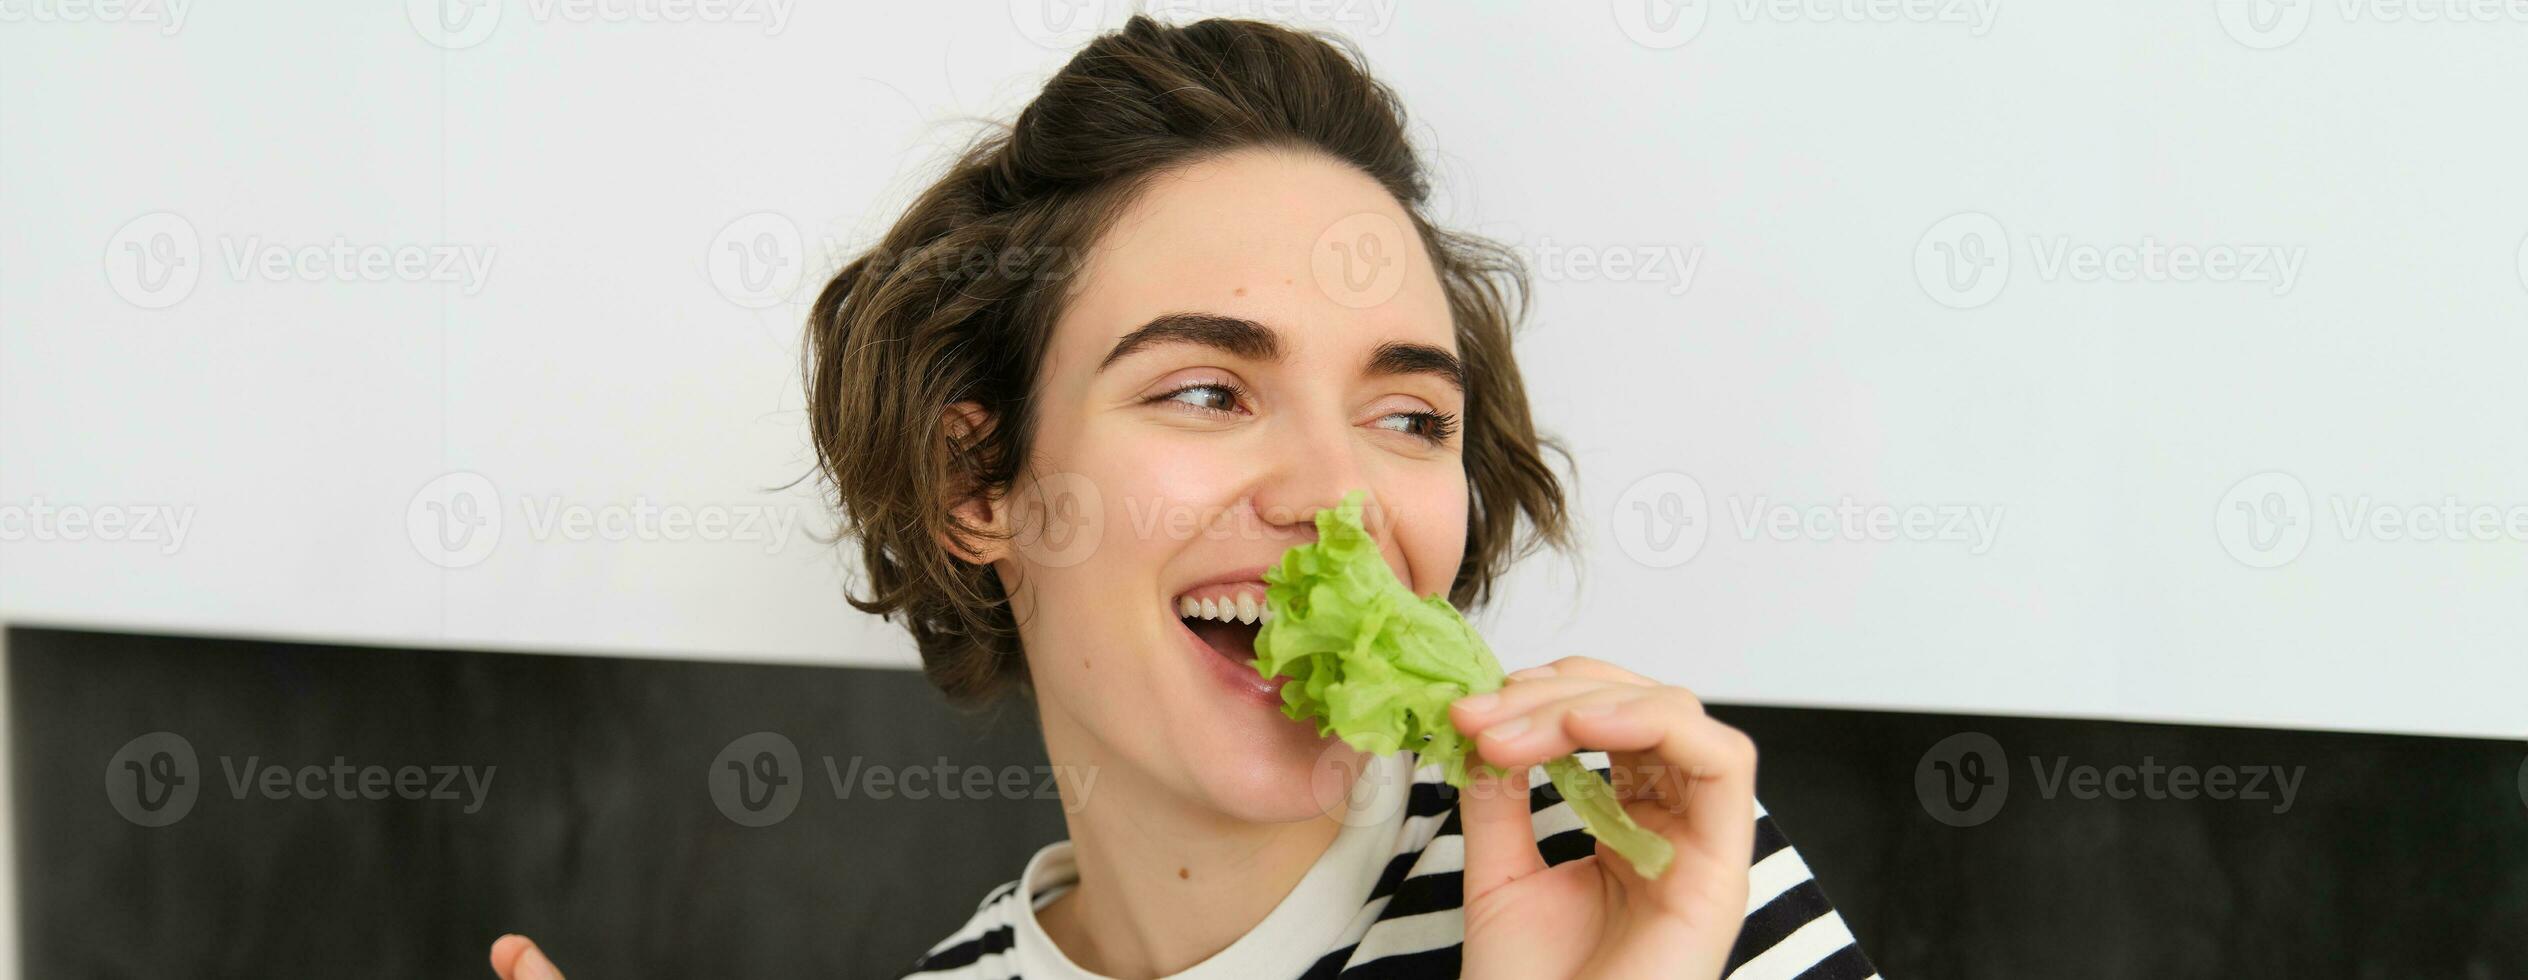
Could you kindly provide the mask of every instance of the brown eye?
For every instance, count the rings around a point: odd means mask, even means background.
[[[1161,396],[1161,400],[1175,401],[1208,411],[1229,412],[1237,408],[1238,390],[1227,385],[1216,383],[1201,383],[1180,388]]]
[[[1454,415],[1425,411],[1395,413],[1381,418],[1375,425],[1379,427],[1418,437],[1433,444],[1445,443],[1456,431],[1456,421]]]

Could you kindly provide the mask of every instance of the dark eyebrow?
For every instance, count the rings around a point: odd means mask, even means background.
[[[1417,374],[1431,375],[1450,384],[1462,393],[1466,387],[1466,372],[1459,358],[1447,350],[1427,344],[1393,341],[1380,345],[1374,353],[1365,371],[1372,377]]]
[[[1252,320],[1215,314],[1178,312],[1161,315],[1123,337],[1100,362],[1099,370],[1143,348],[1176,343],[1185,343],[1211,347],[1250,360],[1275,361],[1281,357],[1279,337],[1272,329]]]
[[[1244,318],[1208,313],[1177,312],[1160,315],[1120,339],[1098,365],[1100,370],[1141,349],[1169,344],[1191,344],[1214,348],[1249,360],[1278,361],[1282,353],[1278,334],[1268,326]],[[1466,386],[1466,372],[1460,359],[1448,350],[1427,344],[1393,341],[1379,345],[1363,371],[1370,377],[1420,374],[1434,376],[1463,392]]]

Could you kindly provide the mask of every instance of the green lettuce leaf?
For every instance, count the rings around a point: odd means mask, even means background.
[[[1285,714],[1295,720],[1316,720],[1320,735],[1337,735],[1355,749],[1374,754],[1413,751],[1424,764],[1440,764],[1450,785],[1467,789],[1473,741],[1450,722],[1447,707],[1459,698],[1500,688],[1505,674],[1478,632],[1441,596],[1418,597],[1394,575],[1363,525],[1364,491],[1355,490],[1316,516],[1318,541],[1293,547],[1264,575],[1271,614],[1254,641],[1260,675],[1289,677],[1282,689]],[[1567,756],[1546,763],[1547,776],[1580,816],[1586,830],[1631,862],[1644,877],[1658,877],[1673,856],[1670,843],[1632,821],[1605,779]]]

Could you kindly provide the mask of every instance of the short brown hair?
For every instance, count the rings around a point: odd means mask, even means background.
[[[1011,126],[981,138],[897,220],[876,247],[848,263],[824,288],[809,316],[804,366],[813,443],[845,532],[859,541],[869,594],[848,596],[855,608],[899,619],[914,636],[928,677],[957,704],[980,705],[1029,682],[1008,600],[991,568],[964,561],[940,544],[985,533],[950,514],[955,500],[1006,493],[1029,457],[1029,398],[1077,261],[1151,177],[1233,150],[1263,146],[1313,151],[1353,166],[1380,183],[1410,215],[1442,282],[1468,378],[1462,428],[1470,520],[1464,558],[1448,599],[1463,609],[1483,600],[1497,574],[1542,543],[1571,545],[1563,491],[1533,425],[1512,349],[1512,329],[1524,317],[1529,285],[1519,257],[1496,243],[1435,228],[1423,215],[1429,190],[1394,93],[1367,74],[1358,51],[1341,39],[1250,21],[1213,19],[1172,27],[1137,14],[1119,31],[1096,38],[1055,74]],[[967,438],[952,438],[942,415],[965,400],[983,405],[994,422]],[[1521,514],[1534,536],[1519,540]]]

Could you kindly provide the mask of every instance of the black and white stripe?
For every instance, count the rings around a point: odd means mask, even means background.
[[[1302,975],[1313,980],[1365,980],[1458,976],[1463,935],[1462,895],[1464,850],[1454,789],[1441,780],[1438,767],[1427,766],[1415,771],[1396,851],[1340,941]],[[1759,802],[1747,915],[1724,974],[1730,980],[1864,980],[1877,975],[1799,856]],[[1015,924],[1030,912],[1020,906],[1018,882],[1012,880],[989,893],[968,923],[915,962],[908,978],[1005,978],[1025,975],[1012,953]],[[1540,851],[1550,866],[1594,854],[1595,843],[1539,768],[1532,773],[1531,805]],[[1603,775],[1607,765],[1604,753],[1582,753],[1581,760]]]

